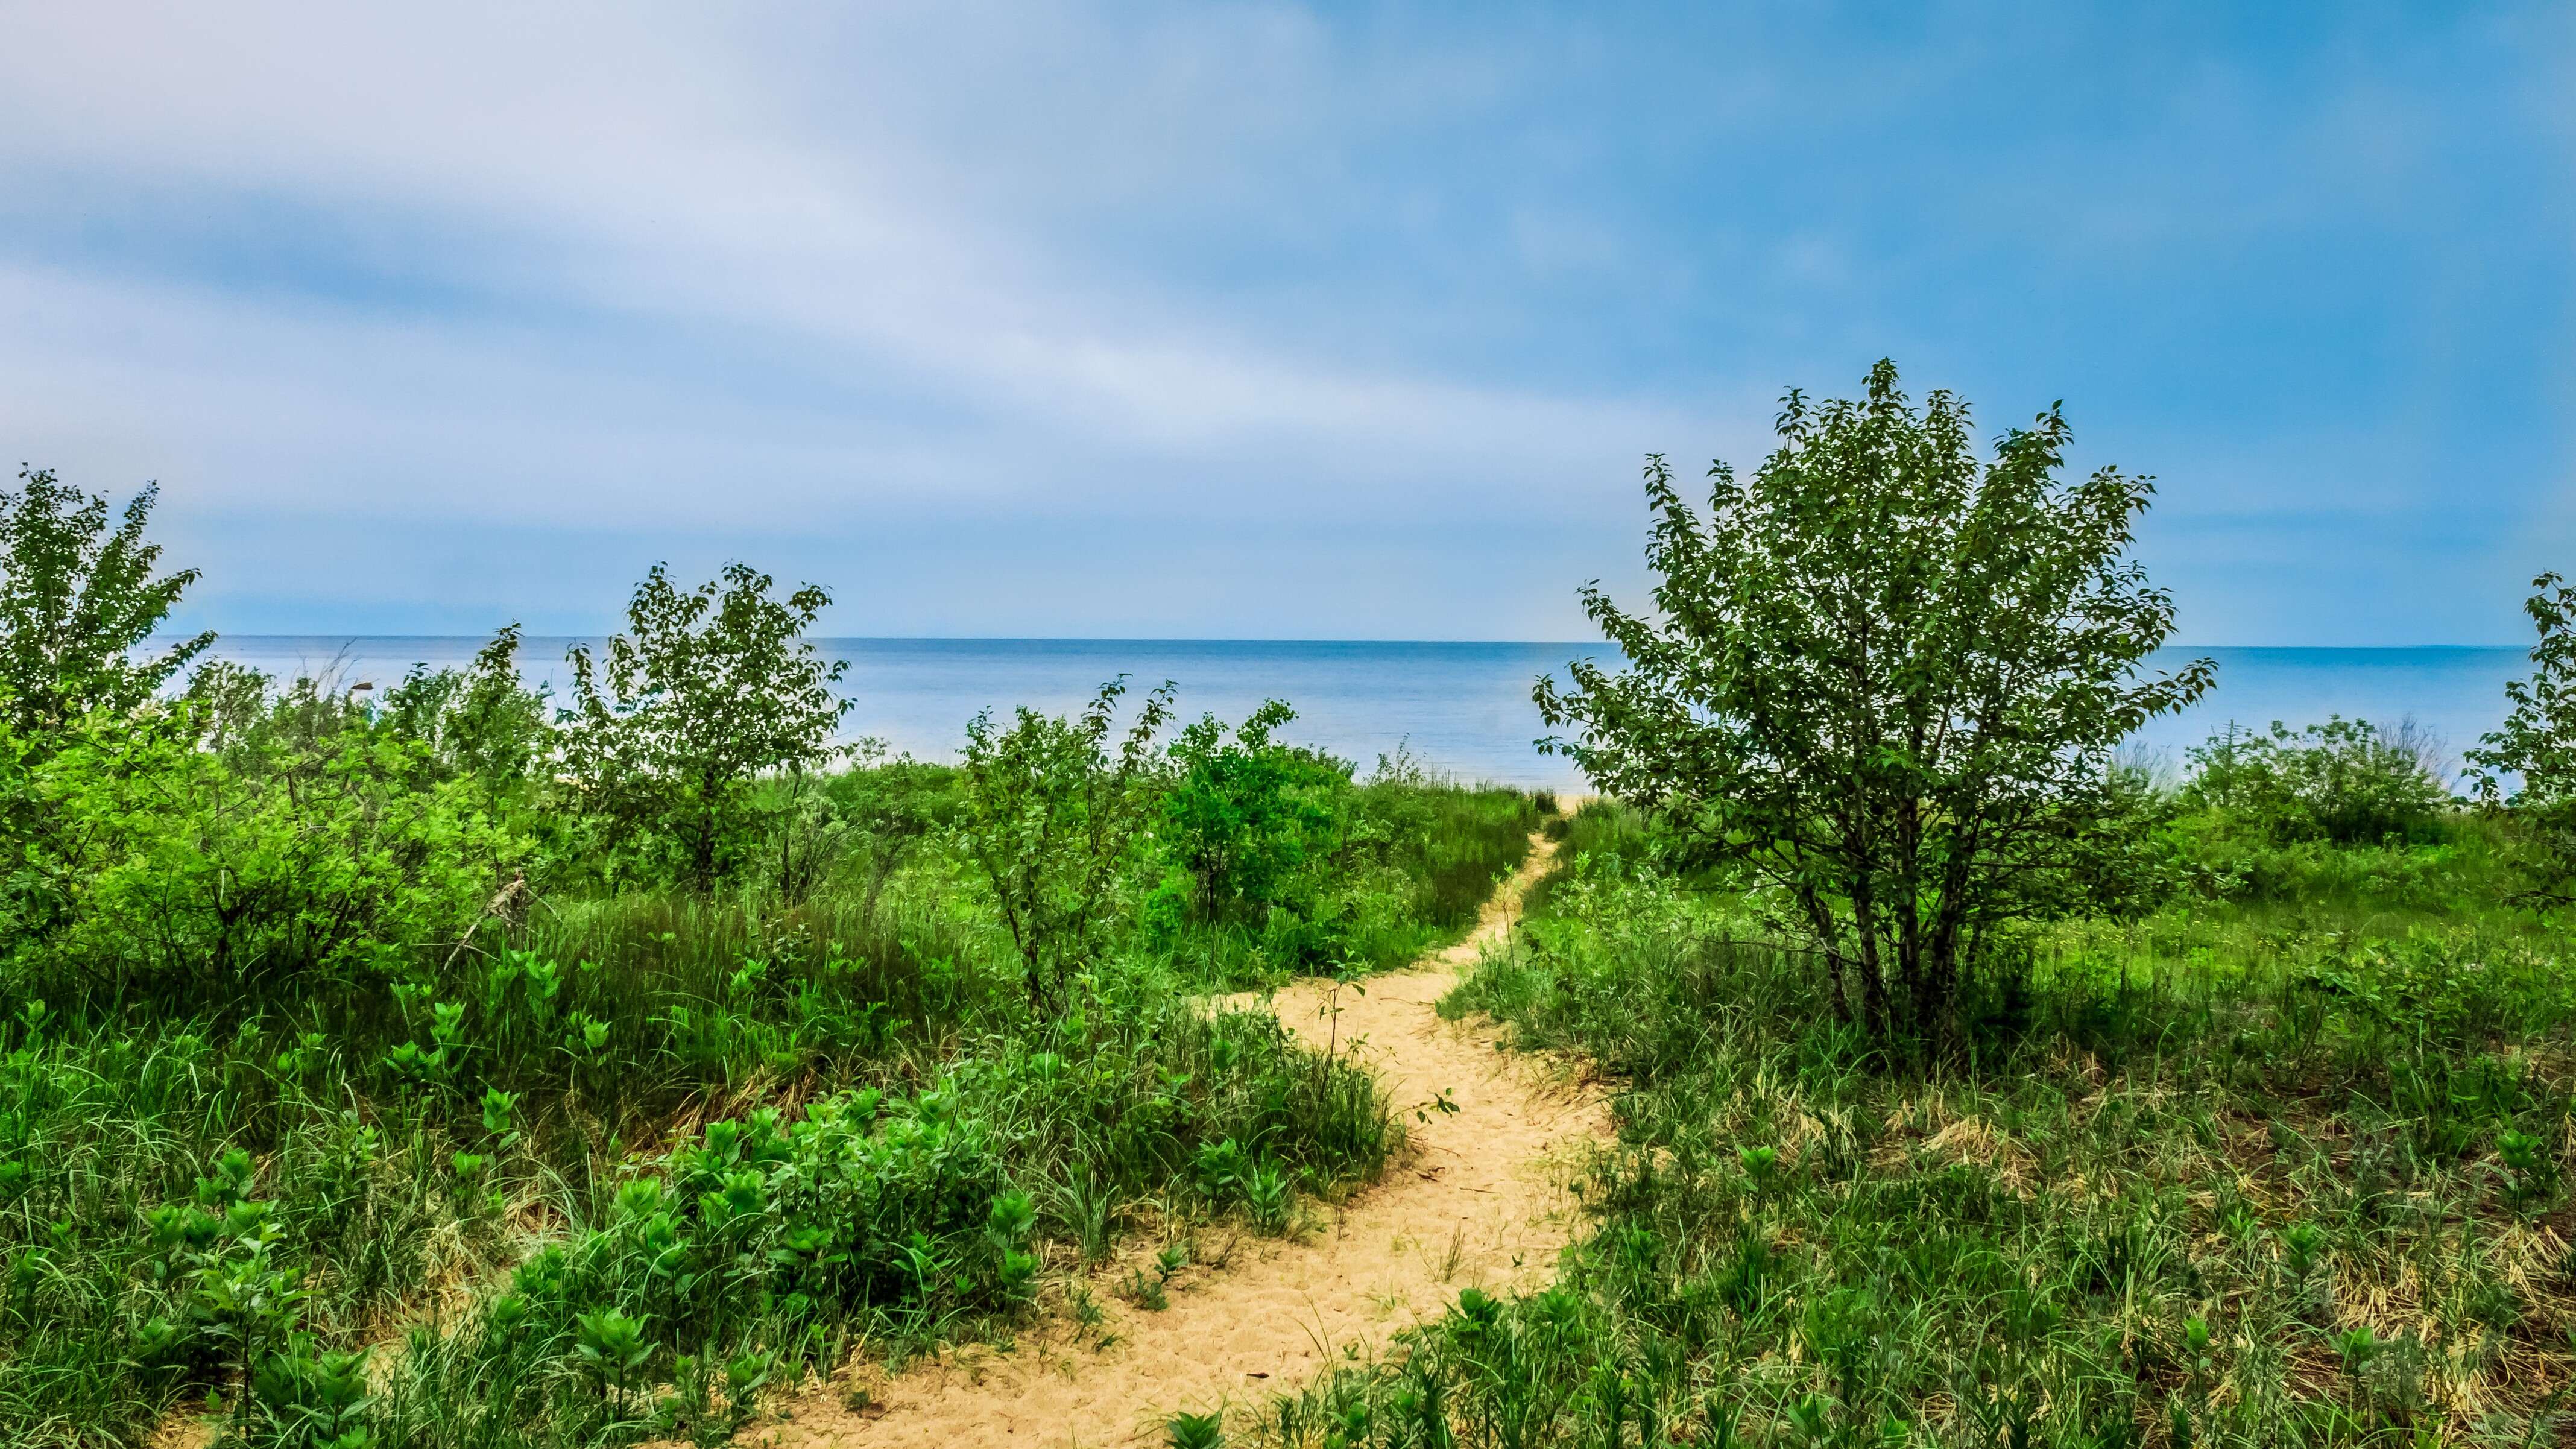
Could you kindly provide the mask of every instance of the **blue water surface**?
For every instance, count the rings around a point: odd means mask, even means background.
[[[2179,715],[2154,720],[2140,731],[2133,748],[2187,766],[2186,751],[2230,724],[2266,731],[2276,720],[2295,729],[2338,715],[2390,727],[2410,720],[2445,746],[2450,771],[2459,768],[2458,753],[2501,724],[2506,712],[2505,683],[2530,671],[2528,650],[2510,647],[2422,647],[2414,648],[2217,648],[2160,650],[2151,667],[2174,669],[2202,656],[2218,664],[2218,686],[2199,704]]]
[[[1185,716],[1211,712],[1233,722],[1270,697],[1289,701],[1300,715],[1286,735],[1353,760],[1364,770],[1401,745],[1443,770],[1465,778],[1568,789],[1582,781],[1562,760],[1536,753],[1531,742],[1546,732],[1529,697],[1534,678],[1577,657],[1616,658],[1606,644],[1431,642],[830,639],[814,641],[828,656],[848,660],[849,729],[925,759],[953,759],[971,716],[1024,704],[1055,714],[1079,708],[1103,681],[1125,672],[1141,687],[1174,680]],[[2212,648],[2162,650],[2151,667],[2173,669],[2203,655],[2217,660],[2220,684],[2208,699],[2183,715],[2154,721],[2138,737],[2137,748],[2182,765],[2185,750],[2231,722],[2263,729],[2276,719],[2297,727],[2337,714],[2387,725],[2409,717],[2445,741],[2453,755],[2502,720],[2504,681],[2529,669],[2523,649],[2465,647],[2385,649]],[[469,662],[483,640],[459,637],[226,636],[212,653],[286,678],[304,674],[388,686],[414,665],[453,667]],[[569,673],[561,663],[569,638],[526,640],[527,676],[561,692]]]

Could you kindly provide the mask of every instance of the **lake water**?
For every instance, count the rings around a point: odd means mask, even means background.
[[[1583,655],[1608,656],[1606,646],[1553,643],[817,639],[826,656],[848,659],[849,729],[925,759],[953,759],[968,718],[988,706],[1000,714],[1021,703],[1059,714],[1079,707],[1104,680],[1124,671],[1142,686],[1175,680],[1185,717],[1211,711],[1231,722],[1273,696],[1295,705],[1300,719],[1285,734],[1369,766],[1402,743],[1432,764],[1463,777],[1563,789],[1581,784],[1564,761],[1536,754],[1531,742],[1545,731],[1528,696],[1535,676]],[[2502,720],[2504,682],[2529,668],[2522,648],[2182,649],[2164,651],[2155,664],[2169,669],[2206,654],[2219,662],[2218,689],[2187,715],[2151,723],[2137,743],[2180,764],[2184,751],[2230,721],[2263,728],[2276,719],[2297,727],[2337,713],[2390,725],[2407,716],[2444,738],[2453,755]],[[227,636],[213,654],[283,677],[308,674],[389,686],[414,664],[453,668],[468,663],[483,640],[451,637]],[[563,692],[565,638],[531,638],[525,652],[528,677]]]

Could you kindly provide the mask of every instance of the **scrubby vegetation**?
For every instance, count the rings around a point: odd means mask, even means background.
[[[2134,711],[2096,669],[2161,639],[2156,597],[2121,557],[2125,527],[2029,486],[2034,434],[2011,434],[1993,476],[1959,471],[1955,408],[1911,415],[1882,371],[1866,403],[1788,409],[1756,529],[1722,469],[1705,532],[1654,468],[1659,612],[1633,620],[1596,601],[1632,665],[1541,702],[1585,732],[1567,746],[1625,788],[1549,827],[1565,844],[1509,950],[1491,953],[1443,1008],[1501,1018],[1525,1047],[1559,1049],[1613,1085],[1618,1140],[1580,1178],[1588,1225],[1549,1290],[1509,1302],[1471,1291],[1384,1362],[1346,1369],[1271,1404],[1262,1431],[1275,1442],[1344,1446],[2409,1446],[2561,1443],[2576,1429],[2576,1207],[2566,1179],[2576,1108],[2576,983],[2565,916],[2564,763],[2576,738],[2568,597],[2540,579],[2535,680],[2514,690],[2512,722],[2473,751],[2483,805],[2452,792],[2438,740],[2356,721],[2220,733],[2173,779],[2118,760],[2085,710]],[[2127,612],[2045,599],[1972,532],[2021,530],[2020,557],[2125,592]],[[1927,520],[1927,503],[1966,498],[1955,520],[1871,532],[1865,519]],[[1959,629],[2040,599],[2038,627]],[[1980,821],[2027,829],[1981,859]],[[1962,921],[1944,977],[1927,932]],[[1890,1004],[1867,999],[1877,949]]]
[[[782,1383],[862,1353],[896,1357],[1026,1323],[1049,1282],[1116,1251],[1121,1235],[1225,1216],[1270,1233],[1379,1172],[1402,1133],[1366,1074],[1298,1047],[1268,1013],[1208,1010],[1208,991],[1386,964],[1458,932],[1540,820],[1530,796],[1453,785],[1401,759],[1373,773],[1278,740],[1291,710],[1168,731],[1159,705],[1118,720],[1119,682],[1084,716],[971,725],[962,768],[915,762],[842,741],[836,670],[798,641],[828,597],[739,568],[693,591],[652,570],[602,659],[579,658],[568,708],[521,687],[511,628],[467,671],[420,671],[379,695],[326,680],[270,681],[218,663],[178,674],[205,643],[127,663],[192,576],[155,574],[141,497],[111,533],[104,504],[31,474],[5,502],[7,681],[0,750],[8,856],[0,1066],[0,1443],[137,1444],[174,1411],[212,1418],[230,1443],[379,1449],[724,1440]]]
[[[2143,674],[2174,613],[2126,552],[2148,484],[2109,470],[2066,484],[2056,411],[1978,457],[1963,404],[1910,405],[1883,364],[1860,401],[1786,406],[1780,448],[1748,482],[1718,467],[1703,516],[1652,461],[1654,609],[1586,600],[1625,658],[1537,690],[1562,750],[1610,792],[1560,816],[1551,798],[1447,783],[1401,755],[1370,773],[1289,741],[1291,708],[1181,723],[1170,686],[964,722],[960,765],[921,764],[842,738],[836,670],[798,641],[829,598],[740,568],[692,592],[654,570],[566,710],[521,688],[510,629],[468,671],[416,674],[382,695],[189,664],[205,644],[136,657],[189,576],[155,576],[142,497],[124,518],[38,474],[0,503],[0,753],[9,855],[0,1055],[0,1439],[129,1445],[184,1407],[242,1445],[446,1449],[731,1439],[779,1384],[867,1353],[897,1357],[1034,1322],[1049,1285],[1151,1228],[1166,1240],[1131,1296],[1153,1310],[1197,1220],[1291,1232],[1303,1201],[1367,1184],[1402,1146],[1400,1122],[1369,1075],[1209,996],[1302,973],[1364,973],[1456,936],[1540,828],[1559,845],[1512,933],[1443,1003],[1612,1086],[1617,1141],[1581,1167],[1582,1231],[1542,1293],[1480,1293],[1261,1407],[1175,1414],[1168,1441],[1395,1449],[2540,1445],[2576,1434],[2576,990],[2566,909],[2576,875],[2576,592],[2535,580],[2533,672],[2458,777],[2441,740],[2357,720],[2225,730],[2163,772],[2118,752],[2142,721],[2201,696],[2209,670]]]
[[[2193,1444],[2523,1442],[2576,1372],[2562,1174],[2575,1070],[2564,934],[2500,906],[2503,826],[2455,815],[2460,842],[2407,847],[2418,859],[2458,850],[2453,909],[2380,908],[2363,895],[2290,899],[2206,894],[2237,877],[2212,869],[2145,918],[2036,923],[1988,956],[1962,1004],[1969,1063],[1953,1071],[1909,1070],[1832,1013],[1818,963],[1765,928],[1754,892],[1680,880],[1651,832],[1626,830],[1579,856],[1512,952],[1490,959],[1449,1004],[1511,1020],[1525,1044],[1578,1050],[1618,1083],[1619,1148],[1593,1165],[1584,1192],[1597,1220],[1553,1293],[1510,1305],[1476,1303],[1425,1335],[1401,1377],[1341,1385],[1334,1412],[1367,1403],[1394,1425],[1426,1393],[1478,1428],[1458,1443],[1610,1443],[1617,1422],[1702,1443]],[[2202,840],[2177,828],[2163,840],[2183,865]]]

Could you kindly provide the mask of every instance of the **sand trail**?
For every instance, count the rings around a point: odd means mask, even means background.
[[[1599,1094],[1550,1079],[1543,1064],[1499,1050],[1491,1027],[1439,1021],[1433,1005],[1485,946],[1507,938],[1523,889],[1545,869],[1552,844],[1536,840],[1530,860],[1494,897],[1467,941],[1355,989],[1310,980],[1278,993],[1271,1003],[1286,1026],[1318,1046],[1331,1042],[1375,1070],[1413,1137],[1384,1180],[1340,1207],[1314,1206],[1323,1226],[1288,1242],[1199,1228],[1200,1256],[1220,1261],[1175,1275],[1167,1309],[1151,1312],[1113,1296],[1113,1287],[1139,1260],[1132,1256],[1080,1282],[1105,1319],[1083,1330],[1051,1293],[1045,1318],[1008,1347],[961,1348],[890,1379],[872,1364],[837,1375],[789,1403],[790,1417],[748,1430],[743,1441],[786,1449],[891,1449],[895,1446],[1000,1445],[1071,1449],[1160,1444],[1171,1412],[1258,1407],[1346,1354],[1364,1360],[1398,1329],[1440,1315],[1463,1288],[1530,1289],[1545,1283],[1578,1218],[1568,1183],[1589,1145],[1609,1132]],[[1445,1091],[1458,1111],[1414,1116]],[[863,1410],[848,1407],[852,1389],[868,1395]]]

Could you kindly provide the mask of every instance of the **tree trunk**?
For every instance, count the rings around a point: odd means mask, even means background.
[[[1883,1040],[1893,1036],[1894,1026],[1892,1004],[1888,998],[1882,964],[1875,902],[1866,876],[1855,882],[1852,894],[1857,941],[1857,958],[1863,991],[1863,1016],[1873,1034]]]
[[[1838,934],[1830,910],[1811,887],[1800,885],[1796,891],[1798,900],[1807,914],[1827,964],[1832,1006],[1838,1021],[1848,1025],[1853,1018],[1846,991],[1843,970],[1845,959],[1839,945]]]

